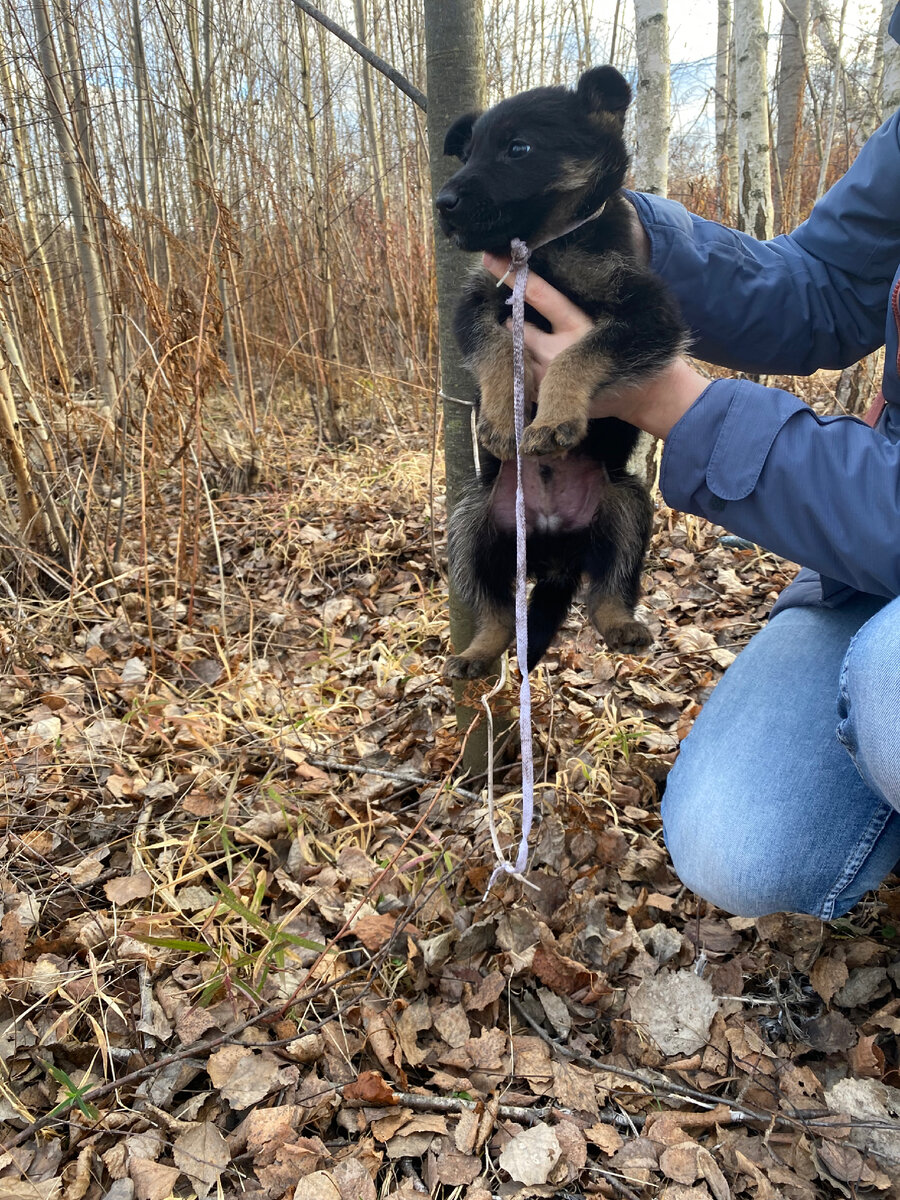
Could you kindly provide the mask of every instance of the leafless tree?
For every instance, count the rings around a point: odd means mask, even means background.
[[[773,225],[766,55],[768,37],[764,23],[761,0],[735,0],[734,12],[738,149],[740,176],[738,206],[738,228],[751,232],[758,238],[771,237]]]
[[[635,186],[640,190],[661,195],[667,195],[668,178],[670,115],[670,75],[667,0],[634,0],[637,65],[637,88],[635,104],[635,149],[633,165]]]

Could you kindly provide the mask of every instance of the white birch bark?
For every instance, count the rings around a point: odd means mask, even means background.
[[[666,196],[668,187],[668,158],[670,123],[670,84],[667,9],[666,0],[634,0],[638,78],[635,106],[635,126],[634,185],[638,190]]]
[[[761,0],[735,0],[735,47],[738,144],[739,167],[738,228],[760,239],[771,238],[773,230],[773,215],[770,158],[771,149],[767,105],[766,49],[767,39]]]
[[[727,128],[729,123],[730,81],[730,58],[732,49],[731,26],[731,0],[717,0],[717,37],[714,106],[715,120],[716,160],[718,167],[718,215],[720,220],[726,221],[731,210],[728,194]]]

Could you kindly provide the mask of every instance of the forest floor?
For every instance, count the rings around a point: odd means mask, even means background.
[[[674,876],[662,841],[658,796],[679,741],[722,672],[759,625],[794,568],[773,556],[721,540],[722,531],[658,507],[642,610],[656,637],[645,656],[607,655],[577,610],[533,682],[537,812],[527,886],[507,878],[483,898],[493,864],[483,780],[463,776],[452,692],[440,673],[447,642],[441,486],[427,437],[379,432],[347,449],[323,451],[301,437],[274,446],[255,494],[222,493],[197,525],[192,569],[176,569],[183,509],[175,483],[152,499],[152,520],[127,511],[131,555],[116,564],[117,583],[54,603],[7,605],[0,637],[0,776],[0,1200],[153,1200],[208,1193],[272,1200],[372,1200],[377,1197],[598,1196],[679,1200],[900,1196],[900,883],[892,879],[840,921],[789,915],[735,919],[697,900]],[[495,771],[502,842],[517,841],[520,779],[515,753]]]

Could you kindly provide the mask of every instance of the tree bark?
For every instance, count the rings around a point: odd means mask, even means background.
[[[714,102],[717,175],[717,213],[720,221],[729,223],[734,207],[734,197],[730,190],[731,164],[729,157],[728,132],[733,127],[732,110],[731,66],[733,57],[732,17],[731,0],[717,0],[717,37]]]
[[[335,442],[342,440],[343,433],[339,416],[339,368],[340,346],[338,335],[327,214],[325,205],[326,183],[322,176],[311,79],[311,62],[308,31],[305,17],[299,9],[296,13],[301,49],[301,102],[305,124],[312,204],[316,237],[317,271],[321,279],[324,313],[324,332],[322,348],[325,371],[325,385],[319,395],[318,412],[322,432],[328,441]]]
[[[809,0],[783,0],[782,20],[780,38],[780,58],[776,90],[777,110],[776,157],[780,183],[776,193],[779,199],[777,207],[777,223],[782,231],[793,229],[798,217],[799,168],[801,164],[802,148],[800,140],[806,73],[806,47],[809,18]]]
[[[485,107],[484,38],[482,0],[424,0],[428,109],[427,120],[432,196],[436,196],[458,164],[443,155],[443,141],[447,128],[459,114]],[[474,381],[463,366],[452,329],[453,314],[465,276],[473,264],[473,257],[462,254],[436,229],[435,248],[443,404],[447,507],[449,514],[475,473],[473,423]],[[455,651],[466,647],[474,630],[471,616],[451,587],[449,599],[451,640]],[[487,745],[486,731],[482,727],[477,741],[470,736],[465,763],[472,770],[483,770]],[[475,713],[462,705],[462,687],[456,689],[459,728],[468,730]]]
[[[638,75],[635,108],[635,150],[633,167],[634,185],[637,190],[665,196],[668,188],[668,147],[670,127],[670,81],[667,12],[667,0],[634,0]]]
[[[767,35],[764,23],[761,0],[735,0],[735,43],[738,152],[740,170],[737,222],[738,228],[760,239],[771,238],[773,230],[772,196],[770,162],[770,135],[768,123],[766,57]]]
[[[18,73],[14,82],[11,72],[11,64],[16,61],[3,54],[0,58],[0,96],[7,114],[14,157],[21,209],[21,224],[23,231],[23,248],[26,258],[33,258],[37,265],[47,322],[52,340],[52,355],[62,389],[69,392],[71,380],[55,287],[45,251],[32,182],[34,172],[30,148],[24,132],[28,127],[23,103],[24,85]],[[7,13],[7,33],[12,35],[11,20]],[[10,211],[15,214],[15,209],[11,203]]]
[[[31,0],[39,48],[39,59],[53,128],[60,156],[66,194],[74,227],[82,278],[87,299],[89,322],[102,409],[110,416],[117,399],[117,389],[112,367],[111,333],[112,323],[107,286],[99,254],[99,234],[93,219],[88,193],[91,183],[88,165],[81,157],[69,123],[73,118],[72,106],[66,93],[51,34],[51,21],[47,6],[52,0]]]
[[[835,134],[838,106],[838,97],[842,93],[846,76],[843,65],[842,53],[847,7],[847,0],[843,0],[840,15],[838,36],[833,55],[833,60],[829,117],[823,148],[816,192],[817,199],[823,196],[828,186],[828,174]]]

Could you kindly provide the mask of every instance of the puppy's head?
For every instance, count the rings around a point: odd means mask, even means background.
[[[505,252],[514,237],[535,244],[549,240],[597,211],[608,197],[622,186],[628,161],[623,135],[625,113],[632,97],[626,80],[610,65],[587,70],[573,90],[562,87],[537,88],[504,101],[485,112],[462,115],[451,126],[445,137],[444,153],[460,158],[464,166],[448,181],[436,199],[442,231],[463,250]]]

